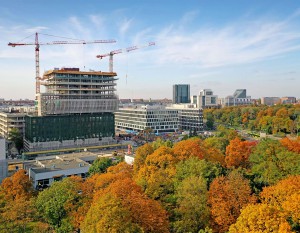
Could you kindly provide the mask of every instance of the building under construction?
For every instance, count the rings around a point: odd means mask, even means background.
[[[45,92],[37,94],[38,111],[36,115],[25,116],[25,151],[34,151],[75,147],[86,147],[96,145],[103,145],[112,143],[114,135],[114,116],[113,112],[117,110],[118,106],[118,97],[115,92],[116,86],[117,74],[113,72],[88,71],[80,71],[79,68],[64,68],[60,69],[56,69],[45,72],[41,81],[41,85],[45,86]]]

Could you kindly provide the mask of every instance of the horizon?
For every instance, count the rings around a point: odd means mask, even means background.
[[[105,54],[113,50],[126,48],[134,45],[141,46],[154,41],[156,46],[145,47],[128,53],[114,55],[114,72],[118,73],[117,92],[120,99],[172,99],[172,84],[189,83],[193,95],[204,89],[210,89],[221,98],[232,95],[236,89],[246,89],[249,96],[254,99],[276,96],[280,97],[291,96],[299,98],[300,68],[298,64],[300,60],[300,4],[293,1],[282,2],[264,1],[254,1],[242,3],[236,0],[230,0],[226,4],[215,1],[210,2],[191,0],[187,3],[174,3],[169,0],[162,2],[142,2],[132,0],[116,4],[93,0],[87,3],[66,1],[37,2],[33,0],[25,1],[15,0],[2,3],[0,10],[0,30],[1,34],[0,45],[1,72],[0,79],[0,98],[9,99],[35,99],[35,65],[34,46],[18,46],[14,49],[6,45],[10,42],[16,42],[26,38],[23,42],[34,42],[34,36],[28,37],[36,32],[40,33],[39,42],[47,42],[70,39],[53,38],[42,34],[55,35],[61,37],[82,39],[88,41],[113,39],[118,42],[111,44],[69,45],[40,46],[40,74],[55,67],[78,67],[82,70],[95,70],[108,71],[108,56],[99,61],[95,55]]]

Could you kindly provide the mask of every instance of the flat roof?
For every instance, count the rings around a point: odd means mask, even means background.
[[[109,72],[95,71],[84,71],[68,70],[49,70],[44,73],[44,75],[59,74],[74,74],[91,75],[104,75],[113,76],[117,76],[117,73],[113,72]]]
[[[48,158],[46,157],[38,159],[33,162],[26,165],[27,169],[31,168],[31,171],[35,173],[41,173],[57,171],[61,171],[73,169],[81,167],[88,167],[91,165],[90,164],[79,158],[80,155],[72,154],[67,154],[69,155],[62,155],[56,156],[52,156]]]

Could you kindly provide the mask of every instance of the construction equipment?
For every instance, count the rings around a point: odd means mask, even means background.
[[[40,92],[40,82],[41,78],[40,76],[39,57],[39,47],[42,45],[55,45],[74,44],[84,44],[103,43],[114,43],[117,41],[113,40],[99,40],[89,41],[81,40],[67,41],[55,41],[43,43],[39,42],[38,35],[38,33],[35,33],[35,42],[27,43],[8,43],[8,47],[9,46],[15,47],[18,46],[35,45],[35,54],[36,74],[36,94],[39,94]],[[42,35],[52,36],[54,35],[51,35],[44,34]]]
[[[114,50],[106,54],[101,55],[97,55],[96,57],[101,59],[105,57],[109,56],[109,72],[113,72],[113,57],[115,54],[119,54],[124,52],[128,52],[142,48],[150,46],[154,46],[155,44],[155,42],[149,42],[148,44],[140,46],[132,46],[125,49],[122,49]]]

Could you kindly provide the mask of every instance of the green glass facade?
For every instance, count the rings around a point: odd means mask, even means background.
[[[30,142],[39,142],[58,141],[71,140],[82,139],[95,138],[110,137],[114,137],[115,132],[114,127],[114,113],[94,113],[92,114],[82,114],[66,115],[44,116],[25,116],[25,123],[26,126],[25,131],[25,139]]]

